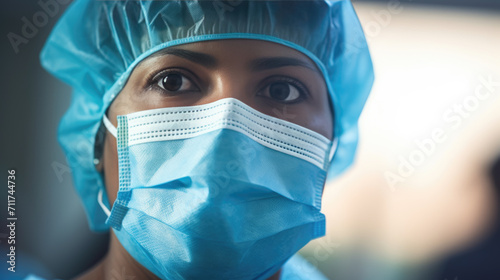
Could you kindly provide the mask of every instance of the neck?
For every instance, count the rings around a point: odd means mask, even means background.
[[[95,266],[73,280],[101,280],[124,279],[136,279],[155,280],[160,279],[155,275],[140,264],[126,251],[117,238],[112,229],[110,232],[110,240],[108,252],[104,258]]]
[[[81,275],[76,277],[74,280],[102,280],[125,279],[133,279],[156,280],[161,279],[137,262],[125,249],[114,234],[113,230],[110,231],[110,243],[108,252],[103,260],[102,260],[92,268]],[[266,280],[280,280],[281,270],[280,270]]]

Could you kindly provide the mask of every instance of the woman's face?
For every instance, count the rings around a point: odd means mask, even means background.
[[[107,116],[116,128],[116,116],[146,110],[167,107],[190,106],[205,104],[224,98],[234,98],[265,114],[294,123],[323,135],[331,140],[333,132],[332,113],[329,104],[328,92],[323,77],[313,61],[300,52],[282,45],[266,41],[235,39],[199,42],[176,46],[160,51],[141,62],[133,71],[126,85],[110,106]],[[103,161],[106,187],[110,204],[115,201],[118,189],[118,163],[116,140],[108,131],[104,146]]]

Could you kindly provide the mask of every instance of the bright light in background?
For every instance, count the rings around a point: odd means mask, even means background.
[[[390,12],[386,5],[376,5],[358,4],[356,7],[363,26],[381,26],[375,31],[366,31],[375,67],[376,81],[370,100],[360,124],[363,131],[372,128],[383,129],[387,139],[395,139],[394,144],[411,141],[416,138],[428,136],[434,126],[442,126],[447,124],[443,119],[444,112],[456,103],[461,103],[464,97],[474,94],[477,86],[480,82],[479,77],[491,75],[500,81],[500,57],[498,49],[500,45],[500,14],[444,8],[422,8],[411,6],[401,6],[401,11],[396,14]],[[478,112],[486,108],[485,104],[481,104]],[[494,96],[488,103],[493,102]]]
[[[366,33],[375,67],[375,85],[360,121],[361,140],[355,166],[341,178],[326,188],[323,200],[324,211],[327,216],[327,236],[310,244],[302,251],[310,262],[320,267],[333,279],[405,279],[397,268],[383,262],[422,264],[436,259],[479,238],[491,219],[495,203],[492,199],[489,182],[480,175],[487,164],[500,150],[500,13],[466,9],[453,9],[448,7],[418,6],[390,1],[383,4],[356,3],[355,7]],[[387,177],[388,172],[402,179],[391,185]],[[481,101],[476,94],[479,86],[481,90]]]

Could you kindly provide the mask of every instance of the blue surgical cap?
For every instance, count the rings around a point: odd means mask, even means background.
[[[109,228],[105,223],[106,217],[97,202],[97,193],[105,186],[102,178],[93,165],[96,136],[106,109],[123,88],[135,66],[154,52],[171,46],[202,41],[228,39],[251,39],[275,42],[298,50],[313,60],[321,71],[326,82],[334,112],[334,135],[337,147],[329,172],[329,178],[333,178],[352,164],[358,140],[357,121],[373,84],[373,68],[366,41],[357,17],[350,1],[343,0],[301,1],[221,1],[149,1],[127,0],[114,1],[92,0],[76,0],[68,8],[51,33],[41,53],[41,62],[44,68],[73,88],[72,102],[59,127],[58,136],[72,170],[75,186],[84,204],[91,229],[95,231],[103,231]]]

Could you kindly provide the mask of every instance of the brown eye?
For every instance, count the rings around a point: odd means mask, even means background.
[[[301,98],[301,94],[298,88],[293,85],[287,82],[276,82],[269,85],[267,90],[269,97],[278,101],[289,102],[293,102],[300,98]]]
[[[178,74],[169,74],[162,80],[162,84],[165,89],[171,91],[176,91],[180,89],[182,85],[182,76]]]
[[[169,73],[165,75],[160,79],[159,80],[157,85],[162,89],[169,92],[187,91],[196,90],[198,89],[187,77],[180,73]]]

